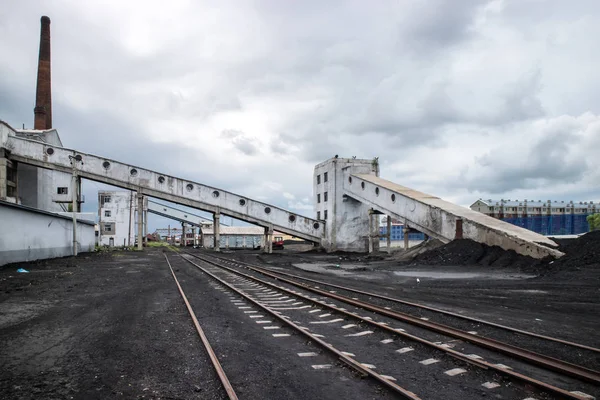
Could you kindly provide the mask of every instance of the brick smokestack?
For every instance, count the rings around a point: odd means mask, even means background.
[[[36,96],[36,105],[34,109],[34,129],[38,130],[48,129],[52,128],[51,82],[51,54],[50,31],[50,18],[46,16],[41,16],[41,27],[38,69]]]

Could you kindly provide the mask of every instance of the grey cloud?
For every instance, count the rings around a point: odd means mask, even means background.
[[[411,12],[400,31],[401,40],[408,40],[414,50],[421,52],[425,48],[428,52],[433,48],[447,48],[468,39],[472,34],[471,28],[476,11],[489,0],[464,1],[432,0],[432,1],[413,3]]]
[[[247,136],[244,132],[237,130],[227,129],[222,131],[220,136],[224,138],[229,140],[233,147],[235,148],[245,155],[250,156],[257,154],[259,150],[256,144],[256,139]]]
[[[244,133],[238,130],[230,129],[226,129],[221,132],[221,137],[228,139],[232,139],[242,135]]]
[[[65,4],[59,8],[40,3],[11,2],[3,16],[0,33],[11,40],[0,42],[0,50],[13,57],[0,62],[0,118],[18,127],[25,121],[31,127],[40,13],[48,13],[52,19],[55,122],[66,146],[101,154],[242,193],[270,196],[276,205],[287,206],[287,200],[276,194],[255,191],[269,165],[254,166],[235,174],[217,174],[213,171],[227,168],[226,160],[210,166],[202,162],[207,156],[203,150],[192,150],[185,144],[151,143],[147,126],[155,123],[176,128],[188,121],[201,124],[225,112],[265,112],[273,119],[270,136],[256,141],[245,127],[209,134],[201,140],[225,139],[249,161],[265,152],[285,156],[294,166],[306,164],[308,171],[296,171],[286,183],[286,190],[303,199],[311,190],[309,178],[301,183],[300,174],[311,175],[310,166],[336,154],[410,162],[410,156],[428,148],[452,147],[453,138],[448,127],[462,129],[467,124],[472,135],[487,136],[491,147],[518,122],[544,117],[551,109],[544,98],[545,66],[532,55],[534,61],[503,77],[491,76],[464,81],[465,77],[451,72],[456,60],[478,64],[473,48],[483,38],[473,25],[479,9],[489,1],[438,0],[425,2],[401,1],[376,2],[367,6],[363,1],[291,2],[264,0],[246,9],[237,2],[223,2],[224,15],[246,21],[239,25],[231,24],[221,31],[218,23],[209,32],[197,31],[198,16],[207,15],[196,2],[172,28],[165,22],[152,27],[159,33],[182,32],[146,54],[128,49],[120,32],[118,15],[107,6],[103,15],[80,15],[81,10]],[[449,187],[500,191],[530,185],[538,188],[546,182],[577,181],[589,168],[587,163],[572,158],[570,148],[551,153],[552,142],[541,141],[533,146],[526,160],[516,160],[512,166],[492,151],[458,170],[459,181],[439,183]],[[500,30],[487,32],[503,44],[503,30],[522,35],[523,42],[534,42],[537,24],[568,14],[573,21],[585,14],[597,19],[598,2],[585,2],[583,11],[558,0],[545,2],[508,2],[490,23],[502,22]],[[577,109],[593,110],[600,102],[577,94]],[[498,79],[504,90],[489,94],[484,90]],[[559,113],[572,110],[566,101],[559,103]],[[17,74],[14,65],[30,72]],[[535,158],[545,150],[550,156]],[[573,47],[591,45],[573,42]]]
[[[233,140],[233,146],[241,152],[249,156],[255,155],[259,152],[258,148],[255,143],[251,138],[245,137],[238,137]]]
[[[583,179],[589,168],[588,162],[584,158],[572,157],[572,145],[577,142],[577,134],[566,130],[555,130],[553,131],[546,131],[544,136],[533,145],[524,159],[511,158],[506,152],[488,153],[476,159],[476,163],[483,171],[482,175],[477,175],[476,179],[471,179],[467,184],[467,189],[493,193],[500,193],[517,189],[533,189],[558,183],[574,183]],[[463,171],[463,178],[469,172]]]

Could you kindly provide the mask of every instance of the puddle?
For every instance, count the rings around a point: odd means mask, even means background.
[[[533,290],[507,290],[510,292],[520,293],[535,294],[546,294],[550,293],[548,291],[540,290],[535,290],[531,289]]]
[[[350,264],[340,264],[338,267],[337,264],[327,263],[294,263],[293,266],[306,271],[325,273],[327,273],[339,276],[352,276],[356,274],[352,271],[362,270],[366,267],[364,265]]]
[[[443,279],[490,279],[503,280],[526,279],[535,277],[535,275],[530,275],[515,273],[496,273],[474,272],[451,272],[429,271],[394,271],[393,274],[397,276],[420,278]]]

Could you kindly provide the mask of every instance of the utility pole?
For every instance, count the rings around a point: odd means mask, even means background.
[[[74,156],[68,156],[71,162],[72,168],[72,187],[71,191],[72,195],[72,211],[73,233],[73,251],[72,249],[73,256],[77,256],[78,252],[77,237],[77,221],[76,217],[77,207],[77,191],[78,183],[77,168],[77,163],[82,161],[81,155]]]

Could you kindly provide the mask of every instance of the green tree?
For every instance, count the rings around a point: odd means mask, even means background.
[[[588,221],[590,231],[599,230],[600,230],[600,213],[599,213],[587,216],[587,223]]]

